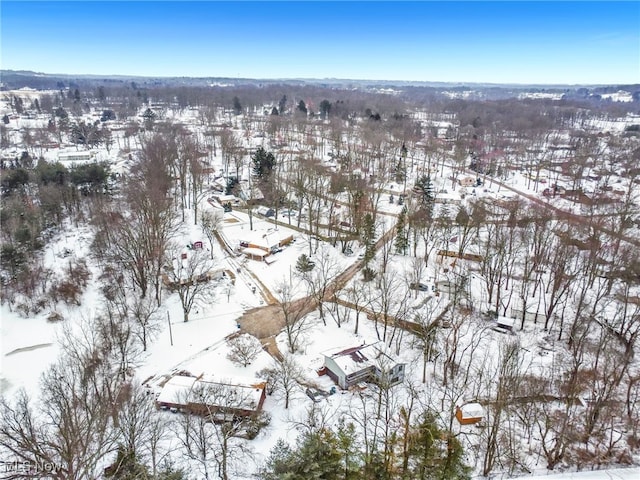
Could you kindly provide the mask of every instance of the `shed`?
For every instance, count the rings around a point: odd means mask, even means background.
[[[505,331],[511,332],[512,331],[515,324],[515,319],[507,317],[501,316],[499,316],[496,320],[496,326],[495,328],[500,330]]]
[[[484,410],[482,406],[478,403],[469,403],[462,406],[456,406],[456,410],[455,415],[460,424],[463,425],[474,424],[479,422],[483,419],[484,415]]]

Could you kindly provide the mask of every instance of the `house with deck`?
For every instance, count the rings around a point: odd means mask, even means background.
[[[388,350],[383,342],[378,342],[373,344],[344,348],[339,348],[325,353],[323,371],[343,389],[347,389],[363,382],[382,383],[393,385],[400,383],[404,380],[406,364],[401,362]]]

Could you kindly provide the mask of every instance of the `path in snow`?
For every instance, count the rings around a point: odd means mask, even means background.
[[[20,353],[32,351],[42,348],[44,348],[48,347],[52,345],[52,343],[42,343],[44,344],[40,344],[19,348],[18,348],[6,354],[5,356],[8,356]]]

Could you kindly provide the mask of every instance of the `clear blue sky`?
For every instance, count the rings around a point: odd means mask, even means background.
[[[52,73],[163,76],[207,76],[263,78],[339,78],[471,82],[568,84],[621,83],[640,83],[640,1],[615,2],[456,2],[207,2],[126,1],[18,2],[0,1],[1,30],[1,67]]]

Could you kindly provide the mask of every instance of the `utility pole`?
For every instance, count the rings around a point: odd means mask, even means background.
[[[169,329],[170,339],[170,343],[172,347],[173,345],[172,331],[170,319],[170,314],[168,310],[167,312],[167,317]]]

